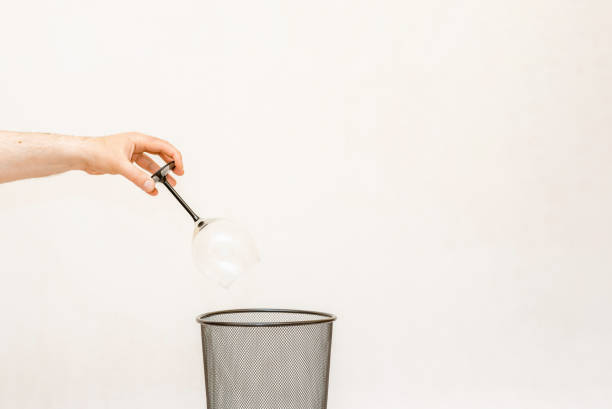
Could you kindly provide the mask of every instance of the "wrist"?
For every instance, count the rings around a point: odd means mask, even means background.
[[[90,137],[72,136],[62,136],[66,141],[65,145],[67,150],[68,160],[69,165],[72,170],[76,170],[87,171],[91,166],[93,150],[94,138]]]

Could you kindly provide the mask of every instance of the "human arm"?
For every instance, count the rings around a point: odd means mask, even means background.
[[[117,134],[100,137],[86,137],[41,133],[28,133],[5,131],[0,131],[0,183],[29,178],[46,176],[65,172],[71,170],[81,170],[91,174],[120,174],[151,195],[158,194],[150,175],[160,166],[146,153],[158,155],[166,162],[175,160],[174,174],[180,175],[184,173],[181,153],[176,148],[166,141],[144,134],[133,132]],[[168,180],[174,185],[176,181],[169,175]]]

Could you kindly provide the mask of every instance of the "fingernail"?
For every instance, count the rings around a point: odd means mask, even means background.
[[[151,192],[154,188],[155,185],[153,181],[149,179],[144,184],[144,190],[147,192]]]

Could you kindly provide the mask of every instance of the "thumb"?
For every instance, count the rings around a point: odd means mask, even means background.
[[[143,190],[151,195],[156,195],[157,191],[155,188],[155,183],[148,174],[138,169],[135,165],[130,162],[124,162],[120,167],[120,174],[132,182]]]

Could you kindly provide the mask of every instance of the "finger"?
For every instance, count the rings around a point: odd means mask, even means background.
[[[169,182],[173,187],[176,186],[177,182],[175,178],[172,176],[168,174],[166,177]]]
[[[166,141],[149,135],[142,134],[138,134],[136,141],[136,151],[140,153],[145,152],[161,155],[159,156],[166,161],[174,160],[175,164],[174,173],[181,176],[184,173],[182,157],[181,153],[173,145]]]
[[[142,168],[147,171],[154,173],[160,168],[160,165],[147,155],[143,153],[140,153],[133,155],[132,160]]]
[[[138,154],[133,157],[135,162],[141,167],[146,170],[154,174],[160,167],[152,158],[145,154]],[[169,182],[172,186],[176,186],[176,180],[170,175],[165,176]]]
[[[154,182],[148,174],[140,170],[134,165],[131,162],[127,161],[121,165],[119,169],[121,175],[125,177],[139,187],[144,191],[149,194],[153,196],[157,195],[157,190]]]
[[[173,158],[163,153],[160,153],[159,155],[165,162],[169,162],[175,159],[173,159]]]

